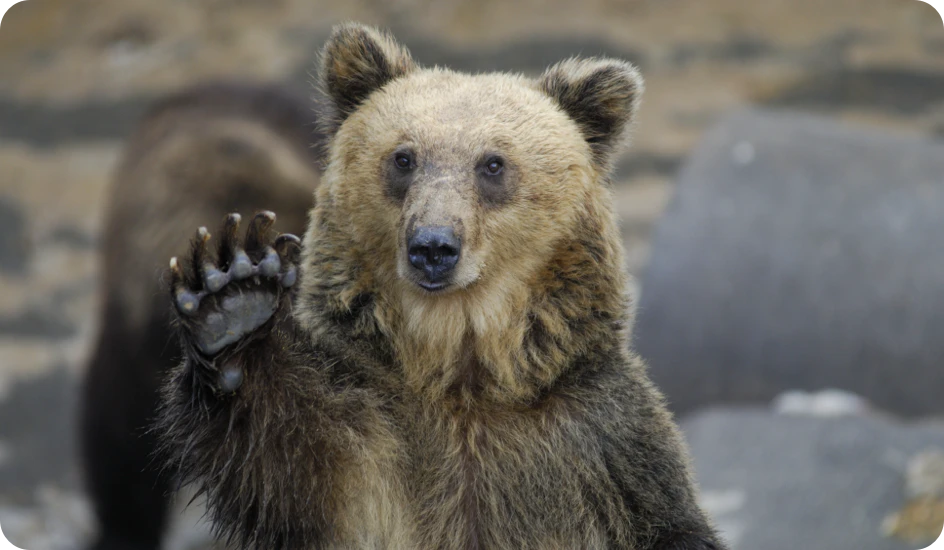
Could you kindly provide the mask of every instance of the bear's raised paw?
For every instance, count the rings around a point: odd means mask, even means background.
[[[212,258],[207,249],[210,235],[204,226],[199,228],[191,246],[191,260],[186,268],[175,257],[170,260],[173,300],[182,325],[188,332],[196,348],[204,355],[211,356],[236,343],[266,323],[278,309],[285,290],[293,286],[297,278],[297,263],[300,240],[292,234],[281,234],[273,241],[267,236],[275,221],[275,213],[264,211],[255,215],[246,232],[244,243],[240,245],[237,233],[241,219],[239,214],[229,214],[225,221],[216,259]]]

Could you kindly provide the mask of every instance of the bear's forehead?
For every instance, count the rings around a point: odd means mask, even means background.
[[[426,70],[396,80],[383,89],[381,94],[371,100],[376,107],[384,111],[393,110],[402,115],[416,115],[425,114],[447,118],[488,118],[544,115],[554,117],[557,110],[551,100],[537,89],[532,81],[517,75],[490,73],[476,75],[450,72],[445,70]]]
[[[446,103],[465,102],[472,100],[493,104],[512,102],[517,103],[526,103],[540,95],[532,81],[519,75],[496,73],[471,74],[455,72],[444,69],[421,70],[401,78],[390,85],[388,89],[392,96],[405,98],[410,97],[417,99]]]
[[[575,123],[568,118],[547,95],[540,91],[534,81],[518,75],[491,73],[472,75],[431,68],[390,83],[380,94],[371,97],[368,117],[392,133],[424,141],[498,141],[502,142],[541,141],[554,137],[558,140],[575,139],[575,146],[581,142]]]

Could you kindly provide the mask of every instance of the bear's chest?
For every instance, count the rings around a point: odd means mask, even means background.
[[[486,548],[517,548],[596,547],[595,541],[602,541],[602,533],[584,496],[587,480],[572,451],[580,443],[562,427],[536,415],[518,414],[495,414],[491,415],[452,413],[426,419],[415,434],[406,485],[411,501],[415,503],[417,534],[424,547],[465,549]]]

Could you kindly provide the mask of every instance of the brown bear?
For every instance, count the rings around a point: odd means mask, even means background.
[[[157,103],[146,113],[129,139],[111,188],[106,214],[103,248],[101,330],[83,387],[80,435],[86,482],[101,530],[91,547],[97,550],[159,549],[166,516],[172,478],[159,475],[160,464],[154,462],[155,438],[146,428],[156,415],[161,377],[180,359],[170,326],[171,318],[160,276],[168,257],[196,224],[217,223],[231,210],[278,209],[288,227],[303,231],[319,179],[319,151],[310,146],[318,140],[311,105],[277,86],[218,82],[183,90]]]
[[[240,239],[235,216],[224,225],[218,258],[207,252],[208,232],[199,229],[188,262],[170,260],[184,360],[165,385],[159,428],[172,465],[206,494],[211,515],[220,535],[247,549],[357,548],[502,549],[599,548],[698,550],[725,548],[698,504],[684,442],[641,360],[629,350],[629,301],[621,246],[607,185],[613,159],[634,117],[642,89],[642,79],[630,64],[612,59],[570,59],[550,68],[537,80],[509,74],[461,74],[443,68],[423,69],[390,35],[355,23],[336,27],[322,54],[320,79],[327,99],[328,161],[301,252],[293,235],[272,236],[273,213],[258,214]]]

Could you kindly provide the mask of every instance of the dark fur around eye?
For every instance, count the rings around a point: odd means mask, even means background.
[[[395,201],[402,202],[405,198],[408,190],[411,185],[416,174],[415,168],[416,164],[415,156],[412,151],[402,150],[396,150],[384,164],[383,172],[386,183],[386,192],[389,197]]]
[[[513,175],[506,166],[504,160],[496,155],[488,155],[478,165],[477,174],[478,186],[481,199],[488,206],[500,206],[509,200],[513,194]]]

